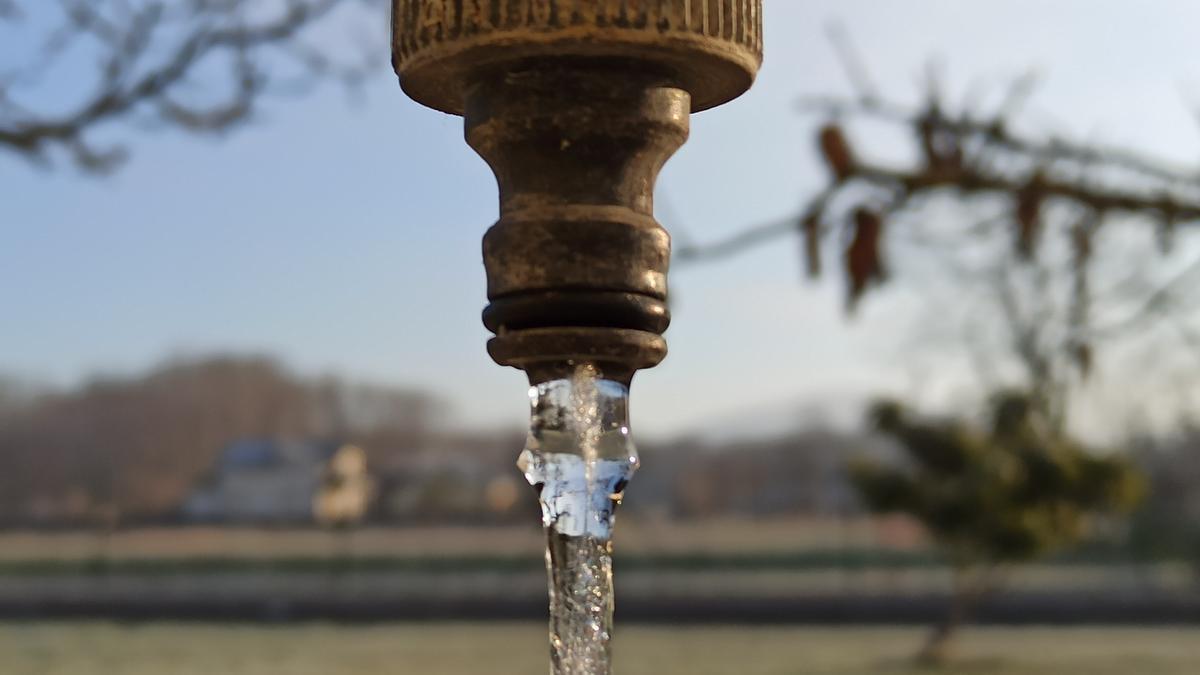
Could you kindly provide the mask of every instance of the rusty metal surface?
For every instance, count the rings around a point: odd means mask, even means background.
[[[463,113],[465,84],[475,72],[528,58],[619,57],[645,64],[655,64],[673,75],[675,85],[691,92],[696,112],[725,103],[749,89],[762,58],[761,0],[393,0],[393,60],[405,91],[414,99],[430,107],[454,114]]]
[[[487,347],[496,362],[526,370],[534,382],[556,377],[584,360],[598,364],[606,377],[628,381],[636,370],[655,366],[666,355],[667,288],[671,238],[653,218],[653,189],[662,165],[687,140],[689,113],[731,100],[749,88],[761,60],[761,0],[393,0],[394,63],[404,90],[421,104],[464,116],[467,141],[490,165],[499,184],[501,218],[484,236],[483,251],[490,304],[484,313],[484,324],[497,335]]]
[[[483,249],[490,303],[484,321],[498,336],[488,348],[496,361],[533,372],[538,362],[604,361],[612,364],[620,354],[630,371],[655,365],[665,356],[665,344],[658,336],[670,323],[666,304],[670,238],[652,216],[652,189],[662,164],[686,139],[688,131],[688,93],[663,84],[661,75],[631,71],[623,65],[555,60],[550,63],[528,63],[524,69],[499,73],[469,88],[466,112],[466,139],[491,166],[499,182],[501,219],[484,236]],[[638,340],[600,328],[646,332]],[[586,340],[577,328],[590,328]]]

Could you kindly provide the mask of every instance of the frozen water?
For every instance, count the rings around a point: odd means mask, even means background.
[[[537,491],[548,539],[546,561],[549,580],[551,671],[554,675],[607,675],[610,671],[613,600],[611,539],[615,510],[620,503],[623,489],[638,466],[637,453],[628,435],[628,388],[620,383],[599,378],[594,368],[584,364],[571,377],[531,387],[531,430],[517,465]]]

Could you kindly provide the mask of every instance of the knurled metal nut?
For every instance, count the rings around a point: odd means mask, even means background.
[[[540,56],[571,57],[615,57],[637,60],[660,69],[691,94],[693,112],[711,108],[736,98],[750,87],[762,60],[762,0],[393,0],[393,63],[406,94],[424,105],[452,114],[463,114],[465,87],[474,75],[506,64]]]

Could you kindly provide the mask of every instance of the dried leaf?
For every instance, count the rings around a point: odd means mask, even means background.
[[[861,206],[854,212],[854,236],[845,254],[845,263],[849,286],[848,305],[851,311],[872,282],[880,282],[884,280],[885,274],[882,262],[880,241],[883,227],[883,218],[877,211]]]
[[[842,129],[837,124],[828,124],[821,129],[819,135],[819,143],[822,154],[830,170],[839,181],[845,180],[853,175],[855,168],[855,163],[853,153]]]
[[[1017,226],[1016,251],[1024,259],[1029,260],[1034,257],[1040,232],[1040,215],[1045,195],[1043,174],[1039,170],[1031,177],[1029,181],[1017,194],[1017,203],[1015,213]]]
[[[1075,362],[1076,367],[1079,369],[1081,375],[1086,379],[1091,373],[1094,365],[1093,358],[1094,355],[1092,347],[1088,342],[1077,342],[1071,346],[1071,355]]]

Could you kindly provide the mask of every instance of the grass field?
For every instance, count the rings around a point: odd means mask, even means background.
[[[545,542],[540,523],[532,519],[525,525],[363,527],[350,535],[313,528],[186,527],[123,529],[104,539],[95,531],[0,531],[0,561],[88,559],[101,553],[119,559],[203,558],[216,555],[243,558],[317,558],[342,555],[347,547],[362,557],[458,557],[476,555],[507,557],[538,554]],[[792,517],[749,519],[732,518],[682,522],[641,520],[623,515],[617,533],[617,548],[627,553],[643,555],[747,553],[777,553],[828,547],[832,544],[868,550],[886,545],[882,532],[898,530],[913,538],[912,528],[872,519],[839,520]]]
[[[354,626],[307,625],[274,627],[252,626],[162,625],[126,626],[92,623],[48,623],[40,624],[0,624],[0,671],[5,675],[525,675],[546,672],[543,628],[533,624],[462,624]],[[620,675],[901,675],[914,672],[905,661],[922,634],[916,629],[734,628],[675,629],[632,626],[618,633],[615,671]],[[1160,630],[1120,629],[988,629],[971,630],[963,637],[958,664],[937,672],[955,675],[1188,675],[1200,672],[1200,629]]]

